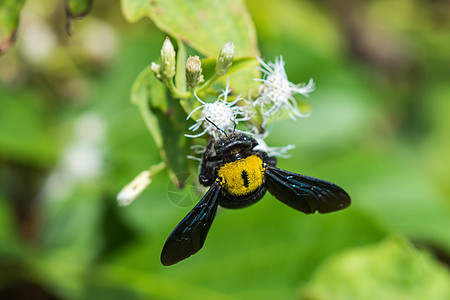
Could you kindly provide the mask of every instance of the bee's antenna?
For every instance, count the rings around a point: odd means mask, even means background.
[[[236,130],[237,124],[234,120],[233,120],[234,127],[233,128],[233,133],[234,135]]]
[[[220,128],[210,120],[208,118],[204,118],[213,125],[217,130],[221,132],[226,136],[227,136],[226,132],[222,129]]]

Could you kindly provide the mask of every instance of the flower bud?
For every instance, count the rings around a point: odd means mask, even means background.
[[[161,71],[161,67],[160,65],[153,62],[152,61],[150,69],[154,72],[157,79],[162,80]]]
[[[127,206],[137,198],[147,187],[151,183],[152,179],[152,175],[150,171],[146,170],[137,175],[134,179],[121,190],[117,196],[117,199],[120,206]]]
[[[174,77],[175,73],[175,51],[169,37],[166,37],[166,39],[161,50],[161,76],[162,76],[167,79],[171,79]]]
[[[202,74],[201,62],[198,56],[191,56],[187,59],[186,68],[186,79],[187,83],[192,89],[204,81],[204,78]]]
[[[223,47],[218,58],[217,57],[216,70],[216,74],[220,76],[224,75],[232,64],[232,61],[234,57],[234,46],[233,42],[229,41]]]

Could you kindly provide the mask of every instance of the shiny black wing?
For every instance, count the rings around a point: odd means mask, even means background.
[[[320,213],[326,213],[343,209],[349,206],[351,202],[350,197],[342,188],[330,182],[319,179],[290,172],[271,166],[267,166],[265,173],[265,180],[268,191],[279,200],[293,208],[308,214],[318,211]]]
[[[161,255],[161,263],[166,266],[174,264],[189,257],[199,251],[202,247],[205,241],[207,234],[214,219],[219,202],[217,198],[221,196],[221,190],[220,186],[216,181],[213,184],[205,195],[199,202],[185,217],[172,232],[168,238],[163,248]]]

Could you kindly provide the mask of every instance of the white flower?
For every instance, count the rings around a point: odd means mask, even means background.
[[[266,152],[269,156],[272,156],[284,158],[289,158],[290,156],[287,152],[287,151],[295,148],[295,145],[290,144],[284,147],[269,147],[265,141],[263,140],[268,136],[269,132],[269,131],[264,132],[266,133],[261,134],[257,134],[253,135],[253,139],[254,137],[258,143],[258,144],[254,149],[254,150],[258,150]]]
[[[20,49],[24,58],[34,64],[46,64],[49,60],[53,58],[57,49],[57,37],[55,33],[49,25],[41,19],[41,17],[34,13],[25,13],[23,20],[25,26],[21,26],[21,32],[20,36],[21,42],[19,43]]]
[[[106,130],[105,123],[101,117],[93,113],[85,113],[78,118],[74,123],[71,141],[63,151],[59,162],[50,174],[45,183],[42,193],[43,198],[52,201],[66,201],[73,193],[78,183],[85,183],[94,182],[101,172],[104,164],[103,144]]]
[[[257,59],[263,68],[258,69],[265,74],[262,79],[254,79],[257,81],[263,82],[258,91],[260,96],[255,100],[254,105],[260,107],[263,118],[264,119],[263,124],[272,116],[281,109],[287,111],[290,117],[294,120],[298,117],[305,117],[306,115],[299,112],[296,99],[294,97],[295,94],[300,94],[306,97],[315,89],[315,85],[312,79],[309,80],[308,84],[294,84],[289,81],[284,68],[285,64],[282,57],[281,55],[274,63],[270,62],[266,64],[261,58],[257,57]],[[267,105],[271,105],[271,107],[266,110]]]
[[[126,206],[133,202],[147,187],[152,181],[151,174],[150,170],[145,170],[139,174],[118,193],[117,199],[119,206]]]
[[[194,131],[198,130],[202,125],[204,129],[201,133],[194,135],[184,135],[187,137],[195,138],[207,133],[217,139],[220,133],[225,134],[227,132],[234,131],[238,122],[249,120],[253,115],[251,112],[253,108],[246,106],[242,106],[236,105],[239,101],[244,100],[240,95],[234,100],[228,103],[227,98],[231,91],[229,88],[229,81],[226,87],[222,92],[214,103],[208,103],[203,101],[194,93],[197,100],[202,104],[191,112],[186,119],[189,119],[194,112],[200,109],[202,109],[201,117],[197,120],[195,124],[190,127],[189,130]]]

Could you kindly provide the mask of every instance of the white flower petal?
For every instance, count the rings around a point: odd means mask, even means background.
[[[232,131],[234,131],[238,122],[249,120],[254,114],[254,108],[248,105],[241,106],[237,103],[242,100],[246,100],[239,95],[234,101],[228,101],[228,96],[231,92],[229,85],[229,79],[225,88],[220,94],[215,102],[211,103],[205,103],[196,96],[199,101],[203,104],[192,111],[188,116],[190,118],[194,111],[201,109],[202,110],[201,117],[189,129],[193,131],[198,130],[201,126],[204,128],[204,132],[194,135],[185,134],[186,137],[198,137],[206,133],[216,138],[221,134]]]
[[[291,156],[287,153],[287,151],[295,148],[295,145],[290,144],[286,146],[282,147],[269,147],[265,141],[263,140],[268,136],[269,132],[270,131],[267,131],[263,134],[257,134],[253,135],[253,139],[254,137],[258,143],[258,145],[253,149],[266,152],[269,156],[274,156],[276,157],[287,158]]]
[[[254,79],[263,83],[259,88],[258,92],[260,96],[254,101],[254,106],[260,106],[263,118],[263,126],[271,116],[275,115],[278,111],[283,110],[287,111],[290,117],[295,120],[298,117],[305,117],[306,115],[299,112],[296,99],[294,97],[295,94],[300,94],[306,97],[315,89],[315,83],[311,78],[307,84],[300,84],[296,85],[289,81],[286,73],[284,67],[285,64],[282,56],[275,59],[275,63],[270,62],[266,64],[261,58],[257,57],[257,59],[263,68],[258,68],[266,75],[261,79]]]

